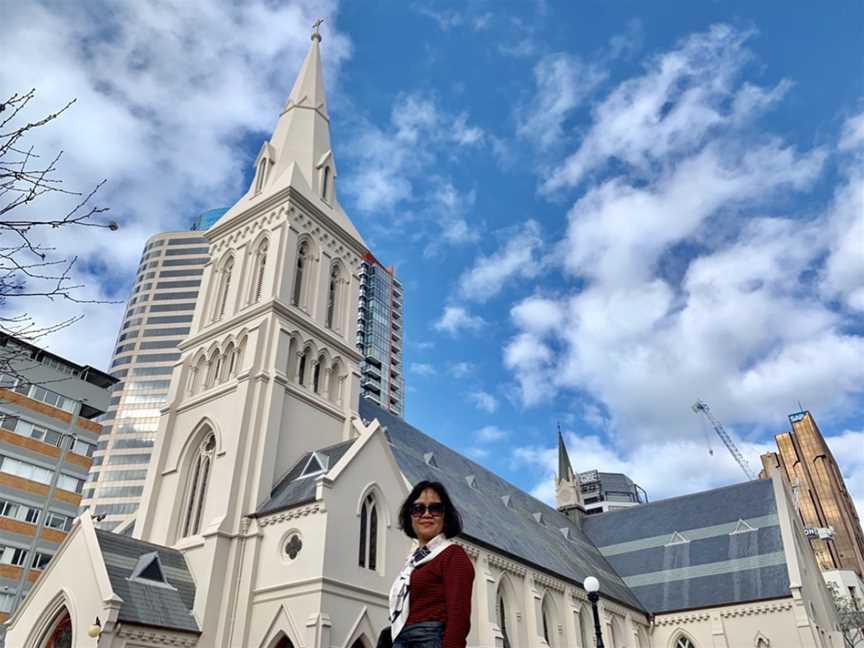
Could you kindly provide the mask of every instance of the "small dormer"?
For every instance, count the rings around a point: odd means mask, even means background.
[[[256,171],[253,183],[253,195],[257,195],[262,192],[269,178],[271,168],[274,163],[274,153],[273,148],[266,140],[262,146],[256,159],[255,166]]]
[[[318,187],[317,189],[320,199],[328,205],[333,205],[335,201],[335,180],[336,176],[335,161],[332,154],[332,150],[328,150],[321,158],[316,165],[316,169],[318,177]]]

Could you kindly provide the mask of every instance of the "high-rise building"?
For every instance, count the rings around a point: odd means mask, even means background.
[[[361,395],[369,399],[399,416],[404,415],[403,330],[403,292],[401,284],[396,277],[394,267],[384,267],[372,254],[367,254],[360,272],[360,289],[356,344],[363,357],[361,364]]]
[[[89,366],[81,366],[22,340],[0,333],[0,487],[0,621],[5,621],[15,601],[28,591],[72,526],[101,428],[93,419],[107,410],[114,378]]]
[[[146,243],[113,354],[110,371],[120,382],[115,386],[108,411],[103,420],[104,430],[93,459],[93,468],[83,493],[82,508],[89,508],[94,515],[104,516],[98,526],[112,530],[138,509],[155,439],[160,411],[166,400],[171,374],[180,354],[177,345],[189,332],[204,266],[209,261],[208,242],[197,230],[156,234]]]
[[[586,514],[593,514],[624,509],[641,504],[648,503],[647,492],[625,474],[619,473],[600,472],[596,469],[578,474]]]
[[[763,475],[770,474],[770,467],[781,466],[795,491],[800,514],[805,526],[810,529],[811,541],[821,571],[850,570],[864,578],[864,536],[859,518],[838,466],[810,411],[802,411],[789,415],[792,431],[775,435],[779,452],[762,454]],[[833,529],[833,538],[822,537],[827,534],[819,529]]]

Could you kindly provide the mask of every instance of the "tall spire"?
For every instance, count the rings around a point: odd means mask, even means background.
[[[330,139],[330,120],[328,114],[320,51],[321,35],[318,30],[322,20],[315,22],[310,47],[269,141],[263,142],[255,163],[255,174],[248,192],[219,222],[229,220],[255,202],[262,200],[290,186],[319,208],[322,213],[358,242],[365,245],[362,238],[336,199],[337,170]]]
[[[572,479],[574,474],[560,428],[560,423],[558,426],[558,467],[557,478],[558,482],[566,480],[568,481]]]

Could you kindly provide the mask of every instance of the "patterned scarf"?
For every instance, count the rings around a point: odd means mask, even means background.
[[[395,641],[405,624],[409,615],[410,577],[416,567],[432,560],[453,543],[442,532],[423,546],[414,551],[408,559],[400,574],[392,585],[389,596],[389,606],[392,640]]]

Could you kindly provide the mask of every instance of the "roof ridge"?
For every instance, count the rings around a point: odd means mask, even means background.
[[[147,541],[137,538],[94,527],[94,530],[98,536],[105,536],[106,538],[117,539],[122,541],[145,545],[158,549],[174,553],[183,557],[183,553],[179,550],[169,546]]]

